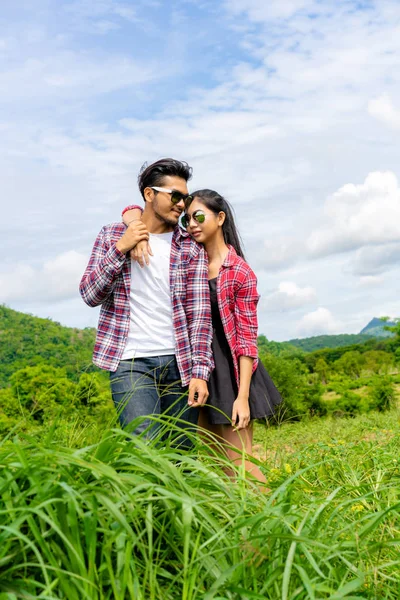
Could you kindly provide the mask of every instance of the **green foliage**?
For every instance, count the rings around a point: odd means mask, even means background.
[[[265,335],[259,335],[257,340],[258,344],[259,353],[263,355],[269,353],[275,356],[298,356],[302,353],[296,348],[287,342],[277,342],[268,340]]]
[[[52,414],[54,409],[57,409],[57,405],[72,401],[74,385],[66,376],[65,370],[46,365],[41,365],[34,367],[26,367],[15,372],[10,378],[11,390],[15,398],[18,398],[20,405],[30,413],[38,420],[42,420],[45,414],[47,416]]]
[[[316,416],[325,414],[326,410],[321,400],[323,390],[318,379],[310,377],[306,368],[298,359],[278,357],[267,354],[260,357],[265,366],[282,396],[283,402],[278,408],[274,418],[275,422],[280,422],[288,420],[299,420],[307,416]]]
[[[84,600],[159,600],[248,600],[371,599],[397,600],[400,581],[398,519],[400,473],[397,462],[400,434],[397,414],[377,414],[348,421],[324,419],[275,428],[256,427],[256,441],[271,452],[263,467],[272,490],[267,496],[239,467],[233,481],[226,476],[224,459],[200,453],[185,454],[126,435],[120,431],[107,431],[96,443],[74,449],[49,436],[44,440],[16,437],[0,445],[0,500],[5,509],[0,511],[0,599],[33,598]]]
[[[320,380],[323,384],[327,383],[329,377],[330,371],[329,367],[326,361],[322,358],[318,358],[315,365],[314,370],[314,371],[318,376]]]
[[[395,398],[395,389],[392,380],[388,377],[376,377],[370,389],[369,396],[369,405],[370,409],[382,412],[389,410],[393,406]]]
[[[366,407],[359,395],[349,390],[345,390],[342,394],[340,398],[330,405],[330,412],[335,416],[347,416],[354,417],[358,414],[365,411],[364,410]]]
[[[357,344],[362,344],[369,340],[373,335],[355,334],[340,334],[338,335],[322,335],[299,339],[290,339],[287,343],[295,347],[300,349],[304,352],[313,352],[322,349],[331,348],[346,347]]]
[[[0,387],[7,385],[12,374],[19,369],[40,364],[65,369],[66,375],[73,380],[77,381],[83,370],[95,371],[95,367],[91,363],[95,334],[95,329],[85,329],[81,330],[62,326],[58,323],[15,311],[0,304]]]
[[[325,416],[327,414],[327,410],[326,403],[323,402],[322,397],[323,391],[323,387],[320,382],[318,377],[313,377],[311,376],[306,384],[303,389],[303,401],[307,409],[307,414],[312,417],[316,416],[317,417]]]
[[[10,379],[10,387],[0,389],[0,432],[5,434],[20,423],[25,431],[45,432],[52,427],[56,419],[61,420],[58,425],[60,429],[71,426],[78,420],[85,421],[88,426],[96,426],[99,422],[107,423],[116,416],[110,396],[109,385],[105,382],[103,377],[96,373],[83,373],[77,383],[67,378],[65,370],[41,364],[35,367],[26,367],[15,372]]]
[[[84,419],[90,429],[96,428],[96,423],[106,423],[115,417],[109,389],[108,374],[97,369],[90,364],[94,340],[94,330],[80,330],[64,327],[47,319],[40,319],[0,306],[0,349],[2,359],[0,363],[0,433],[6,433],[21,423],[24,430],[33,432],[38,435],[49,430],[57,414],[58,421],[57,430],[61,436],[70,429],[73,436],[74,424]],[[288,420],[299,420],[312,416],[322,416],[335,408],[335,402],[326,402],[321,398],[325,390],[334,391],[341,396],[340,406],[336,408],[336,414],[356,414],[356,398],[345,394],[362,386],[371,386],[374,374],[389,374],[394,382],[396,375],[393,371],[400,358],[400,335],[381,341],[370,339],[366,343],[342,348],[324,349],[309,354],[289,344],[272,342],[262,335],[258,339],[260,355],[285,400],[275,416],[275,424]],[[363,399],[358,410],[371,410],[380,406],[379,402]]]
[[[345,353],[353,351],[363,354],[371,350],[384,351],[390,353],[392,352],[392,340],[380,340],[372,338],[362,344],[358,344],[345,347],[327,348],[310,353],[304,354],[302,358],[304,362],[312,372],[315,368],[316,363],[320,358],[326,361],[329,366],[342,357]]]
[[[371,350],[364,353],[363,357],[364,361],[364,369],[372,373],[381,374],[387,374],[394,361],[394,355],[380,350]]]
[[[364,359],[360,352],[356,351],[347,351],[334,363],[334,367],[337,372],[342,373],[349,377],[355,378],[359,378],[361,374],[362,368],[364,363]]]

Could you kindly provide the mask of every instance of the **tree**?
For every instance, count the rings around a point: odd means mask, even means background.
[[[389,369],[393,362],[393,356],[387,352],[376,350],[372,350],[364,353],[364,361],[365,363],[364,367],[366,370],[376,374],[383,373],[387,373]]]
[[[269,373],[282,396],[283,402],[278,408],[275,419],[279,422],[286,419],[299,420],[308,414],[307,406],[304,399],[307,382],[305,375],[305,367],[298,359],[290,359],[274,356],[271,354],[265,354],[261,356],[262,361]]]
[[[33,367],[26,367],[15,372],[10,378],[12,394],[17,398],[22,407],[26,409],[32,415],[35,420],[43,421],[48,417],[54,415],[55,411],[59,410],[59,406],[63,405],[67,408],[71,408],[74,403],[74,398],[75,384],[66,378],[65,370],[43,364]]]
[[[369,398],[369,403],[370,409],[374,409],[383,412],[391,408],[395,399],[395,389],[393,383],[389,377],[376,377],[370,389]]]
[[[342,355],[339,359],[335,361],[334,366],[337,371],[342,373],[350,377],[357,379],[360,377],[363,363],[363,358],[359,351],[348,351]]]
[[[326,361],[322,358],[318,358],[314,368],[314,372],[318,375],[321,382],[322,382],[325,386],[327,382],[329,377],[329,367]]]

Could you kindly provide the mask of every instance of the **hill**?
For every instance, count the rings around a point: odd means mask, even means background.
[[[322,335],[301,339],[292,339],[287,342],[290,346],[293,346],[305,352],[312,352],[327,348],[333,348],[350,346],[356,344],[363,344],[375,336],[371,334],[341,334],[337,335]]]
[[[15,371],[28,366],[35,366],[42,364],[65,369],[66,373],[70,379],[77,381],[82,371],[95,370],[91,360],[95,335],[95,330],[91,328],[83,329],[69,328],[51,320],[37,317],[10,309],[4,305],[0,305],[0,387],[6,385],[10,377]]]
[[[380,318],[375,317],[361,330],[360,334],[367,334],[376,337],[392,337],[394,334],[391,332],[384,329],[385,326],[394,326],[397,324],[393,321],[385,321]]]

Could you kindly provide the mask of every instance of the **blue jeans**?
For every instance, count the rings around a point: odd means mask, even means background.
[[[120,423],[124,427],[139,417],[166,415],[179,418],[179,422],[175,424],[174,436],[179,436],[178,444],[182,447],[189,448],[192,444],[186,435],[179,434],[176,428],[193,430],[197,424],[199,409],[187,406],[187,387],[182,386],[178,366],[174,355],[162,356],[121,360],[116,371],[110,373],[111,390],[114,403],[118,412]],[[160,428],[160,424],[148,419],[141,418],[131,432],[135,434],[143,434],[147,437],[153,437]]]

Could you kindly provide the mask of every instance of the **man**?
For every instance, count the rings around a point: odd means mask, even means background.
[[[122,223],[116,223],[103,227],[96,239],[89,262],[80,284],[80,293],[88,306],[101,306],[93,361],[99,367],[110,371],[111,392],[122,424],[126,425],[138,417],[165,414],[179,416],[181,427],[185,429],[198,422],[198,407],[204,404],[208,398],[207,382],[213,365],[211,348],[212,332],[206,255],[203,248],[193,240],[178,224],[188,192],[187,183],[191,176],[191,168],[185,163],[167,157],[148,166],[138,175],[139,188],[145,202],[144,212],[126,226]],[[130,259],[129,253],[139,241],[150,239],[153,258],[148,268],[142,269],[138,263]],[[135,427],[135,433],[153,434],[158,427],[148,419],[143,419]]]

